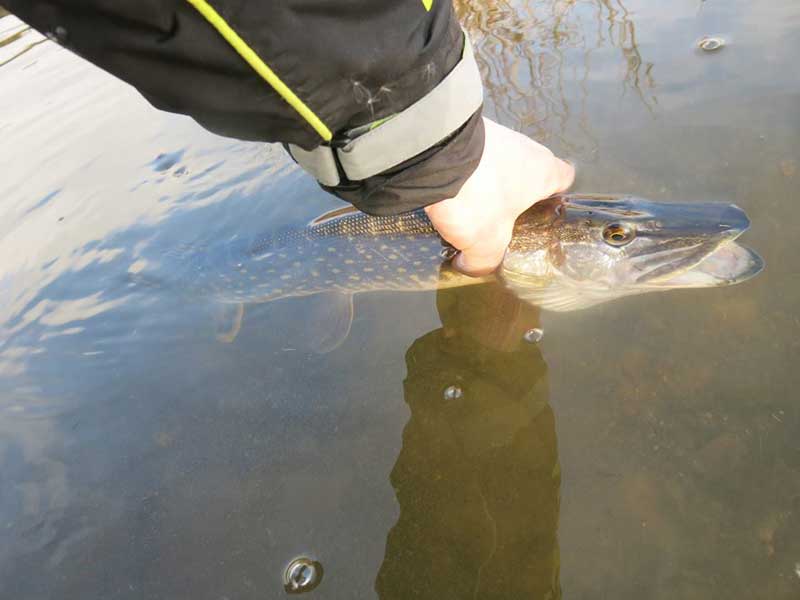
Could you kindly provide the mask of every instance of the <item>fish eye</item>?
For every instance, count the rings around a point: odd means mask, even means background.
[[[603,232],[603,240],[610,245],[620,247],[628,244],[637,236],[634,228],[625,224],[615,223],[607,226]]]

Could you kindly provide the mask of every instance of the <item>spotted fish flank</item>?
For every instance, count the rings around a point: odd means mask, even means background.
[[[469,278],[450,270],[443,257],[440,251],[447,246],[440,238],[422,210],[393,217],[372,217],[351,209],[341,209],[323,215],[304,228],[291,229],[260,237],[250,242],[233,240],[219,248],[206,248],[187,252],[185,260],[191,267],[182,278],[181,287],[199,294],[209,294],[222,303],[258,303],[284,298],[334,292],[350,295],[370,291],[418,291],[440,287],[478,283],[485,280]]]
[[[337,294],[345,299],[330,304],[342,307],[342,312],[352,313],[350,297],[358,293],[376,291],[418,291],[480,283],[498,277],[524,300],[555,311],[577,310],[624,296],[678,288],[694,288],[728,285],[748,279],[760,271],[764,263],[756,253],[734,242],[750,225],[745,213],[734,205],[714,203],[657,203],[634,197],[585,195],[562,195],[537,203],[518,218],[510,246],[496,276],[470,279],[447,265],[455,251],[439,237],[423,210],[396,216],[370,216],[351,209],[340,209],[319,217],[307,226],[260,237],[252,241],[238,239],[178,253],[185,266],[180,270],[170,266],[169,273],[183,272],[181,287],[224,303],[252,303],[319,294]]]

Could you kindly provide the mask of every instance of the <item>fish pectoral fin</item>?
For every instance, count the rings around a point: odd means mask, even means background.
[[[506,285],[522,300],[545,310],[560,312],[567,312],[585,309],[612,299],[620,295],[596,293],[592,290],[578,289],[563,285],[529,286],[519,282],[506,280]]]
[[[240,303],[234,304],[219,304],[215,315],[216,337],[218,341],[225,343],[232,343],[237,336],[241,328],[244,312],[244,304]]]
[[[350,333],[354,312],[353,295],[339,292],[326,292],[315,297],[316,306],[309,313],[308,325],[311,331],[311,338],[310,347],[313,352],[321,354],[329,353],[342,345]]]

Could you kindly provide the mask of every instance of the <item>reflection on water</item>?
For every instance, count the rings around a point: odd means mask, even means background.
[[[216,307],[202,299],[138,277],[176,250],[302,224],[338,204],[295,169],[278,148],[217,138],[184,118],[153,111],[134,91],[81,62],[10,17],[0,20],[1,72],[0,115],[0,598],[274,598],[283,594],[282,572],[293,557],[309,556],[323,564],[326,578],[312,595],[319,598],[547,597],[682,598],[797,599],[800,588],[800,450],[798,277],[800,81],[796,78],[800,15],[796,2],[757,0],[681,5],[629,0],[459,3],[487,80],[487,112],[582,160],[583,191],[633,193],[659,200],[720,200],[738,203],[753,220],[744,242],[760,249],[769,268],[751,283],[731,288],[627,299],[581,313],[540,315],[489,285],[430,294],[358,294],[351,334],[335,352],[316,356],[300,343],[317,303],[301,298],[248,307],[232,344],[217,341]],[[728,42],[720,53],[699,53],[696,41],[717,34]],[[538,346],[520,341],[530,326],[546,331]],[[443,390],[456,385],[463,393],[446,401]]]
[[[35,32],[29,27],[15,23],[16,26],[7,30],[4,28],[0,30],[0,50],[0,67],[4,66],[41,44],[47,41],[45,37]],[[0,19],[6,14],[2,8],[0,8]]]
[[[407,375],[402,389],[412,415],[403,432],[403,445],[390,476],[401,514],[388,536],[385,555],[375,585],[380,599],[429,598],[560,598],[557,532],[560,481],[554,415],[548,401],[547,369],[538,346],[523,342],[523,333],[538,322],[538,312],[493,283],[464,290],[441,290],[436,297],[442,327],[417,338],[406,354]],[[453,384],[464,392],[458,399],[444,397],[442,392]]]
[[[635,19],[622,0],[559,0],[548,2],[533,0],[516,1],[494,0],[488,3],[474,0],[457,0],[455,4],[460,18],[472,37],[485,85],[488,114],[548,145],[558,143],[569,156],[586,158],[598,149],[586,104],[591,91],[590,75],[602,58],[594,57],[607,49],[619,50],[623,59],[621,73],[614,76],[619,81],[619,94],[633,93],[650,112],[657,103],[652,62],[644,62],[637,43]]]

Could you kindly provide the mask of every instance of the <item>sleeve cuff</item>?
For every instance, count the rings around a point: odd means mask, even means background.
[[[432,91],[401,112],[383,120],[379,125],[369,125],[337,135],[333,142],[308,150],[290,144],[287,149],[298,164],[315,177],[323,187],[341,197],[350,196],[358,189],[369,188],[374,196],[376,186],[369,183],[377,177],[385,183],[405,170],[425,171],[420,165],[466,137],[471,140],[471,157],[482,151],[483,139],[480,115],[483,98],[482,82],[468,36],[464,32],[462,58]],[[465,152],[458,144],[456,149],[444,153],[454,159]],[[472,174],[473,166],[463,179]],[[456,163],[450,162],[451,170]]]
[[[481,159],[484,146],[484,126],[481,109],[478,109],[461,128],[445,140],[395,167],[373,177],[346,185],[334,186],[321,185],[325,190],[350,203],[363,212],[374,215],[392,215],[415,210],[455,196],[477,167]]]

